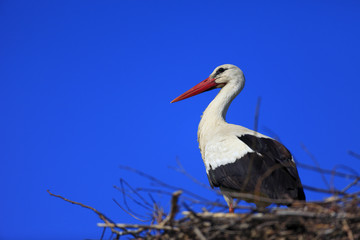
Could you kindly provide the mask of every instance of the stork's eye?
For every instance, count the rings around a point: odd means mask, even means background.
[[[221,74],[222,73],[226,70],[228,70],[224,68],[220,68],[216,71],[215,75]]]

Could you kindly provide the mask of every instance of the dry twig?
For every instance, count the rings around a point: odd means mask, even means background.
[[[101,220],[102,220],[107,224],[113,224],[113,221],[111,220],[102,213],[97,210],[94,208],[90,206],[88,206],[79,202],[76,202],[68,199],[62,196],[51,193],[50,190],[47,190],[47,191],[50,195],[61,199],[72,204],[78,205],[84,208],[90,209],[91,210],[97,214]],[[111,230],[114,234],[119,235],[120,233],[121,232],[117,231],[112,227],[110,227]]]

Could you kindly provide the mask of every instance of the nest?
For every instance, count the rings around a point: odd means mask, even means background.
[[[182,216],[176,220],[172,219],[175,215],[170,213],[166,219],[158,224],[154,225],[112,224],[98,224],[99,227],[107,227],[117,229],[119,236],[127,235],[131,238],[139,239],[198,239],[202,240],[209,239],[294,239],[360,239],[360,209],[358,195],[353,193],[351,196],[339,198],[334,197],[321,202],[297,203],[294,207],[288,208],[280,208],[276,207],[269,209],[258,210],[246,213],[222,213],[183,211]],[[173,203],[179,192],[173,194]],[[172,205],[172,209],[176,209],[179,207]]]
[[[98,215],[103,222],[97,225],[104,230],[100,239],[104,239],[106,229],[110,229],[111,233],[109,239],[198,239],[202,240],[209,239],[298,239],[360,239],[360,191],[349,193],[349,189],[359,186],[360,176],[311,167],[316,171],[320,171],[324,174],[330,174],[352,180],[353,181],[341,190],[330,190],[317,188],[304,185],[308,190],[329,194],[329,197],[321,201],[313,201],[307,202],[297,201],[291,202],[291,207],[285,208],[274,206],[261,209],[248,205],[239,205],[235,208],[237,213],[226,213],[227,206],[219,201],[212,202],[200,196],[185,189],[170,185],[156,178],[138,170],[127,167],[122,167],[150,180],[151,183],[166,189],[172,189],[172,192],[159,189],[139,187],[133,189],[124,179],[120,179],[120,186],[114,186],[123,196],[122,204],[114,200],[117,205],[128,214],[139,220],[135,213],[129,206],[129,199],[148,211],[148,224],[138,224],[116,223],[94,208],[79,202],[73,201],[47,191],[50,195],[91,210]],[[156,193],[170,195],[170,209],[167,214],[154,199],[151,194]],[[144,190],[152,201],[147,200],[144,195]],[[252,195],[253,200],[258,200],[259,196]],[[188,174],[180,167],[181,173]],[[252,198],[247,194],[246,199]],[[198,182],[190,176],[194,182]],[[180,190],[174,192],[175,188]]]

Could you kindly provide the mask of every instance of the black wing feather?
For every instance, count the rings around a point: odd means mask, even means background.
[[[292,199],[305,200],[305,195],[298,174],[295,163],[293,162],[291,153],[280,143],[273,139],[258,137],[246,134],[238,138],[252,149],[255,152],[250,152],[244,155],[241,159],[237,159],[235,162],[219,166],[213,169],[211,165],[207,175],[212,186],[225,188],[242,192],[255,193],[256,187],[260,186],[260,193],[272,199]]]
[[[295,164],[292,160],[292,155],[288,149],[283,145],[277,141],[273,139],[267,138],[261,138],[251,135],[244,135],[240,137],[237,137],[254,151],[266,156],[271,159],[275,160],[278,163],[282,164],[285,168],[295,180],[299,179],[297,169]]]

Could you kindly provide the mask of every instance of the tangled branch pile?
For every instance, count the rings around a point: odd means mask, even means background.
[[[119,235],[129,235],[134,238],[157,239],[246,239],[356,239],[360,239],[360,216],[359,193],[340,198],[331,198],[322,202],[300,203],[296,206],[291,208],[273,208],[269,210],[260,210],[247,213],[237,214],[204,212],[200,213],[196,213],[192,211],[186,211],[182,212],[183,217],[177,220],[168,218],[156,225],[106,224],[98,224],[102,227],[110,227],[119,230]]]
[[[238,239],[251,239],[360,239],[360,191],[348,193],[348,189],[359,186],[360,176],[348,174],[316,168],[312,170],[353,179],[351,183],[341,190],[330,190],[304,186],[308,190],[328,193],[332,196],[322,201],[302,202],[293,202],[292,207],[286,208],[275,207],[263,209],[259,209],[246,205],[238,205],[237,210],[242,213],[225,213],[227,206],[218,201],[212,202],[207,200],[200,196],[185,189],[181,189],[173,193],[156,188],[133,188],[121,178],[120,186],[115,186],[123,195],[123,204],[114,200],[118,206],[134,218],[139,219],[129,205],[128,198],[150,212],[149,224],[132,224],[116,223],[94,208],[65,198],[48,191],[50,195],[57,197],[69,202],[91,210],[96,213],[103,222],[97,225],[104,229],[101,239],[103,239],[105,230],[110,229],[112,234],[109,239],[118,239],[122,237],[133,239]],[[172,195],[170,211],[167,215],[160,205],[150,195],[156,192],[162,194],[168,194]],[[152,182],[163,188],[175,190],[180,188],[168,184],[156,178],[138,170],[127,167],[122,167],[148,179]],[[149,202],[140,192],[146,192],[151,197]],[[180,172],[187,174],[180,164]],[[201,206],[201,210],[195,211],[196,206]]]

